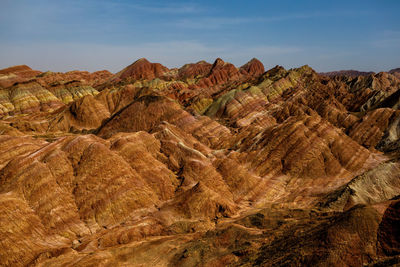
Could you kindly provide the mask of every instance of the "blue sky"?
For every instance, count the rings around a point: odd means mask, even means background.
[[[76,69],[92,71],[106,69],[115,72],[141,57],[145,57],[152,61],[161,63],[169,67],[178,67],[186,63],[204,60],[211,62],[218,57],[240,66],[255,56],[263,62],[267,69],[279,64],[289,69],[307,64],[319,71],[350,69],[381,71],[400,67],[400,0],[351,0],[343,1],[311,0],[237,1],[233,0],[179,1],[165,1],[89,0],[85,1],[69,0],[0,0],[0,68],[23,63],[40,70],[66,71]]]

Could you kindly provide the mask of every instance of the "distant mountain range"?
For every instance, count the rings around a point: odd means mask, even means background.
[[[371,74],[375,74],[375,72],[366,72],[355,70],[338,70],[340,71],[322,72],[318,73],[325,76],[333,77],[334,76],[348,76],[352,77],[363,76],[367,76]],[[399,73],[400,73],[400,68],[396,68],[389,71],[387,72],[392,74]]]

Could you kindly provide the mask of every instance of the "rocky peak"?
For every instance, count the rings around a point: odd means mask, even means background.
[[[192,78],[199,77],[197,76],[203,77],[210,73],[210,71],[213,65],[205,61],[200,61],[196,63],[186,64],[179,69],[178,72],[178,77],[179,79]]]
[[[242,74],[254,76],[258,76],[264,73],[265,72],[264,65],[258,59],[254,58],[253,58],[239,69]]]
[[[144,58],[140,58],[130,65],[125,68],[114,76],[112,80],[121,80],[129,78],[136,80],[147,80],[162,77],[165,73],[169,71],[169,69],[159,63],[152,63],[148,61],[148,60]]]
[[[219,68],[224,66],[225,64],[225,62],[220,58],[218,58],[214,61],[212,69],[213,67],[213,69],[215,68]]]
[[[14,66],[3,69],[0,70],[0,74],[6,74],[19,72],[24,71],[32,71],[32,70],[29,66],[25,65],[18,65]]]

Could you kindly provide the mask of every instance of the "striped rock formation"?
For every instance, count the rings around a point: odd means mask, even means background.
[[[19,66],[15,66],[0,70],[0,89],[5,88],[11,86],[17,82],[20,82],[25,81],[42,73],[40,71],[32,70],[29,66],[25,65],[17,65]]]
[[[174,70],[142,58],[114,75],[106,71],[92,73],[81,71],[62,73],[37,73],[24,65],[0,70],[0,103],[0,264],[4,266],[242,266],[383,266],[400,264],[400,251],[398,239],[400,182],[400,80],[394,73],[321,75],[308,66],[286,70],[281,65],[265,71],[262,63],[255,58],[239,68],[218,58],[213,64],[201,61]]]

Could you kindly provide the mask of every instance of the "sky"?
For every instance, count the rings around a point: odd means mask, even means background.
[[[24,64],[41,71],[56,71],[83,70],[94,71],[107,69],[115,73],[139,58],[144,57],[153,62],[159,62],[168,67],[179,67],[187,63],[205,60],[211,63],[218,57],[239,67],[254,57],[262,61],[267,69],[280,65],[286,68],[293,68],[307,64],[319,72],[347,69],[355,69],[363,71],[385,71],[400,67],[400,0],[337,0],[333,1],[317,0],[268,0],[242,1],[230,0],[176,1],[80,0],[0,0],[0,69],[14,65]]]

